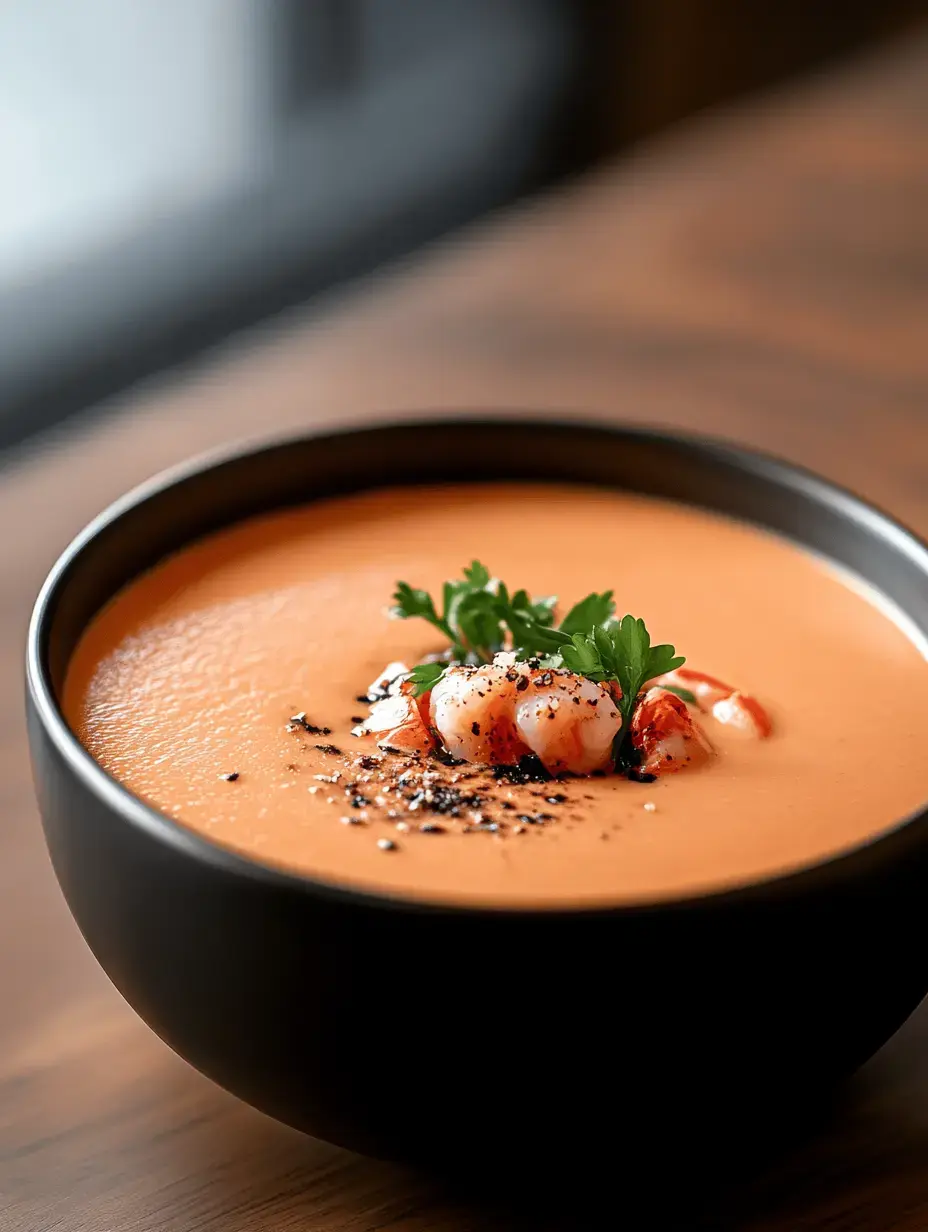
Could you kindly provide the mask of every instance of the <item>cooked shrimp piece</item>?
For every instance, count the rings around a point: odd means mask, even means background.
[[[569,671],[535,670],[529,674],[529,685],[523,687],[515,708],[515,725],[520,736],[551,774],[569,773],[583,775],[605,768],[611,764],[613,740],[621,728],[621,716],[611,693],[603,686]]]
[[[701,710],[709,712],[715,703],[728,697],[734,692],[732,687],[712,676],[682,667],[661,676],[650,682],[651,686],[686,689],[696,697],[696,703]]]
[[[644,773],[658,775],[673,772],[703,763],[715,752],[710,742],[691,716],[685,703],[678,697],[663,687],[651,687],[635,708],[630,725],[630,738],[632,746],[641,756],[640,768]]]
[[[712,715],[718,722],[758,738],[765,738],[771,734],[772,726],[766,711],[756,699],[739,691],[733,691],[729,696],[716,701],[712,707]]]
[[[759,738],[765,738],[771,734],[772,726],[768,715],[760,703],[753,698],[709,675],[691,670],[684,667],[668,673],[652,682],[658,686],[685,688],[694,694],[699,709],[710,714],[719,722]]]
[[[399,691],[383,698],[372,705],[370,715],[363,725],[355,729],[357,734],[375,734],[379,736],[378,745],[381,749],[423,755],[436,746],[429,727],[427,713],[427,698],[415,699],[410,694]]]
[[[478,667],[456,666],[449,669],[430,692],[430,721],[451,756],[464,761],[487,765],[513,765],[530,751],[516,729],[514,714],[519,690],[528,688],[529,670],[524,664],[515,664],[513,655],[499,655],[494,663]]]

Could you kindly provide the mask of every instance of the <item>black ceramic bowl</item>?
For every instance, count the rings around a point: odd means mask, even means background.
[[[79,536],[54,567],[36,605],[28,640],[28,720],[36,786],[53,865],[71,910],[91,949],[124,997],[168,1044],[214,1081],[284,1122],[367,1153],[418,1158],[508,1159],[524,1150],[541,1160],[572,1145],[696,1133],[816,1089],[857,1067],[901,1025],[928,989],[928,816],[925,811],[845,855],[747,888],[651,906],[534,911],[430,906],[278,872],[213,845],[142,804],[103,772],[68,731],[58,704],[63,675],[77,638],[95,612],[129,579],[192,539],[256,512],[382,484],[501,478],[581,481],[691,502],[774,529],[856,572],[888,595],[928,637],[928,550],[904,529],[844,491],[783,463],[695,438],[568,423],[492,419],[426,422],[290,440],[201,462],[157,480],[117,503]]]

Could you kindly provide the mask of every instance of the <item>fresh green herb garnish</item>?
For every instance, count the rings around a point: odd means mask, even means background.
[[[600,594],[592,593],[575,605],[567,614],[559,625],[560,630],[569,635],[587,632],[596,626],[604,624],[612,618],[615,608],[613,597],[613,591],[609,590]]]
[[[417,697],[431,690],[442,676],[449,665],[443,662],[431,662],[417,665],[410,673],[408,679],[415,686],[413,696]]]
[[[425,590],[412,588],[406,582],[397,582],[397,589],[394,595],[394,604],[389,613],[397,619],[405,619],[413,617],[421,617],[430,623],[448,638],[453,650],[457,651],[461,649],[457,642],[454,632],[447,620],[448,605],[446,600],[444,616],[438,617],[432,598]],[[445,586],[446,593],[449,584]]]
[[[463,580],[444,583],[440,616],[429,593],[399,581],[391,614],[397,618],[423,617],[450,641],[450,663],[436,662],[418,665],[410,675],[416,697],[431,690],[453,662],[488,663],[503,648],[514,650],[520,659],[540,658],[546,667],[565,667],[600,684],[618,683],[622,695],[618,704],[623,723],[614,744],[616,766],[627,764],[626,741],[636,698],[647,681],[680,667],[685,661],[670,644],[651,646],[649,633],[643,621],[626,614],[620,621],[614,617],[613,592],[591,593],[569,610],[559,626],[554,626],[556,597],[533,600],[524,589],[511,594],[505,584],[493,579],[487,567],[475,559],[463,574]],[[691,692],[675,687],[671,691],[688,703],[696,700]]]
[[[406,582],[398,582],[391,615],[403,619],[417,616],[426,619],[448,639],[454,660],[489,662],[503,644],[504,632],[496,611],[496,594],[489,572],[484,565],[475,560],[463,573],[463,580],[445,582],[442,595],[442,611],[439,615],[432,598],[425,590],[411,588]]]
[[[674,694],[688,704],[696,704],[697,700],[696,695],[684,687],[665,685],[663,687],[668,691]]]
[[[463,572],[463,579],[444,583],[440,615],[429,592],[414,588],[405,582],[398,582],[390,615],[400,619],[420,617],[432,624],[449,641],[452,662],[489,663],[497,652],[509,646],[525,658],[555,652],[569,637],[550,628],[554,621],[555,596],[533,600],[523,588],[511,595],[504,584],[493,579],[485,565],[475,560]],[[416,682],[418,693],[424,692],[440,679],[442,669]]]
[[[586,633],[573,634],[570,645],[562,648],[561,655],[565,667],[599,683],[619,682],[622,694],[618,704],[623,723],[614,743],[615,758],[618,765],[638,694],[647,681],[682,666],[686,659],[676,655],[674,646],[666,644],[651,647],[649,634],[643,620],[627,615],[620,620],[611,620]]]

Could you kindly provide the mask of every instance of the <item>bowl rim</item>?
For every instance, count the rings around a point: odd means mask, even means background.
[[[128,825],[212,871],[281,891],[324,898],[359,907],[432,915],[536,918],[629,916],[722,908],[750,901],[773,901],[853,876],[861,864],[919,825],[928,836],[928,801],[879,832],[833,854],[760,878],[681,895],[652,896],[615,902],[528,904],[454,901],[327,879],[256,860],[223,846],[146,803],[105,771],[71,730],[59,706],[44,649],[59,594],[66,588],[69,572],[105,529],[148,501],[207,472],[290,447],[325,443],[349,436],[372,436],[413,429],[559,429],[682,446],[694,454],[726,464],[813,500],[883,538],[896,551],[909,558],[928,580],[928,542],[886,510],[810,469],[770,452],[707,434],[600,419],[572,412],[510,409],[497,412],[448,410],[389,416],[384,414],[336,428],[329,425],[246,437],[198,453],[147,478],[110,503],[75,535],[48,571],[32,609],[26,641],[25,670],[27,700],[56,753],[84,788]]]

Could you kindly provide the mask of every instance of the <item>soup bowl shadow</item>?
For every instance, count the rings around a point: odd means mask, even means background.
[[[774,1115],[852,1072],[896,1031],[928,990],[928,953],[916,943],[928,922],[928,811],[908,818],[880,837],[815,866],[721,893],[606,909],[522,910],[441,905],[317,881],[249,861],[180,826],[122,789],[81,747],[62,717],[59,698],[69,658],[87,622],[128,580],[196,538],[254,514],[375,486],[502,479],[582,482],[687,502],[767,527],[853,571],[891,599],[922,635],[928,636],[928,550],[911,533],[852,495],[786,463],[695,437],[552,420],[468,417],[284,440],[207,458],[158,478],[115,504],[82,533],[54,566],[35,605],[27,646],[27,716],[34,777],[48,848],[62,890],[87,943],[120,992],[160,1037],[206,1076],[281,1121],[362,1153],[443,1165],[504,1146],[508,1159],[578,1154],[592,1145],[628,1162],[654,1144],[663,1155]],[[874,773],[887,772],[875,750]]]

